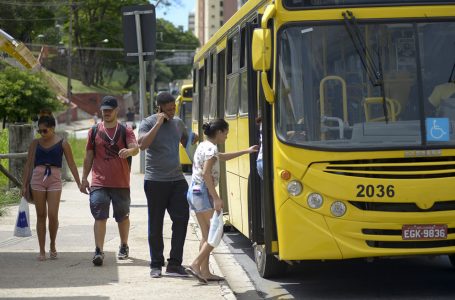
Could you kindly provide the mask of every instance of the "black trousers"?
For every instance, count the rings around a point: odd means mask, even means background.
[[[163,237],[163,224],[165,212],[167,210],[172,221],[172,235],[170,256],[168,260],[168,265],[174,265],[178,266],[182,264],[183,250],[186,236],[189,217],[189,206],[187,200],[188,185],[185,179],[182,180],[166,182],[144,180],[144,190],[146,195],[148,207],[148,238],[152,268],[164,266],[164,259],[163,252],[164,248]]]

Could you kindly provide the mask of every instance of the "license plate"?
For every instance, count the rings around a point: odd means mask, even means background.
[[[402,240],[436,240],[447,239],[447,225],[443,224],[423,224],[421,225],[403,225],[402,230]]]

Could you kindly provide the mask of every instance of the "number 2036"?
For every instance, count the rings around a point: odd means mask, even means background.
[[[360,184],[356,186],[357,190],[357,197],[362,198],[369,197],[367,198],[376,197],[374,196],[381,198],[386,196],[390,198],[394,197],[395,195],[394,185],[386,185],[388,186],[380,185],[364,185]]]

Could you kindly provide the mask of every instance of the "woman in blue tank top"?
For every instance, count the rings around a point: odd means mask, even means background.
[[[55,119],[51,116],[42,116],[38,121],[38,132],[42,137],[34,139],[29,148],[27,162],[24,169],[22,196],[26,196],[30,187],[36,210],[37,220],[36,228],[40,251],[38,256],[38,260],[42,261],[46,260],[45,244],[46,236],[46,223],[48,217],[49,225],[50,247],[49,256],[52,260],[57,258],[57,252],[55,242],[58,229],[58,213],[62,188],[61,172],[63,155],[65,155],[66,160],[73,176],[79,188],[80,186],[80,179],[69,143],[55,134]]]

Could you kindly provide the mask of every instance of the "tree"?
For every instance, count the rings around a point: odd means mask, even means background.
[[[171,23],[163,19],[158,19],[156,32],[162,32],[162,34],[159,34],[157,40],[157,49],[166,50],[176,50],[174,51],[182,50],[186,51],[190,50],[194,51],[199,45],[199,40],[190,32],[184,32],[182,31]],[[192,64],[191,63],[187,65],[171,65],[168,67],[172,70],[172,74],[171,80],[187,78],[190,73],[192,68]],[[161,52],[157,54],[157,59],[160,60],[170,57],[174,55],[172,52]],[[159,74],[156,75],[159,77]]]
[[[1,28],[20,41],[27,43],[31,42],[37,35],[42,34],[47,29],[45,28],[53,27],[57,19],[54,14],[55,8],[61,5],[58,1],[52,2],[48,0],[44,1],[40,0],[33,3],[26,3],[19,1],[11,3],[13,1],[6,1],[0,2],[0,28]]]
[[[50,89],[44,79],[39,74],[35,74],[7,66],[0,73],[0,117],[4,122],[25,122],[38,113],[41,108],[46,107],[56,111],[62,109],[63,106]]]
[[[72,13],[74,17],[74,24],[73,28],[74,34],[74,46],[78,47],[77,54],[77,58],[81,71],[81,80],[84,84],[89,86],[95,84],[97,79],[102,79],[102,75],[100,76],[103,66],[103,57],[109,56],[111,61],[121,59],[124,53],[116,53],[106,54],[105,52],[95,49],[107,46],[102,42],[107,39],[109,40],[108,46],[112,48],[121,48],[123,43],[121,34],[122,30],[122,22],[121,7],[126,6],[140,4],[148,4],[147,0],[126,0],[122,1],[112,0],[85,0],[72,7]],[[88,48],[96,48],[94,49],[86,49]]]

